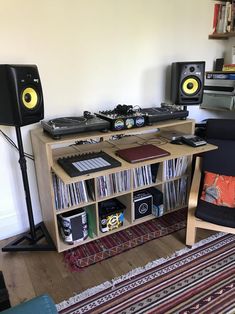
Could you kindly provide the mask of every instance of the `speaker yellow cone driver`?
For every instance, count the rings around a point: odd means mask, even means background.
[[[28,109],[33,109],[37,106],[38,102],[38,95],[34,88],[29,87],[25,89],[24,89],[22,93],[22,101],[24,106]]]
[[[199,89],[200,88],[198,80],[195,80],[197,79],[190,77],[192,78],[188,78],[183,82],[182,86],[182,90],[185,94],[190,95],[192,95],[196,93]]]

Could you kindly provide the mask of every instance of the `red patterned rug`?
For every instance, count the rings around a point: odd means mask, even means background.
[[[175,253],[174,255],[166,259],[161,259],[150,263],[144,267],[133,270],[129,273],[121,277],[93,288],[89,289],[74,297],[57,305],[57,308],[60,314],[96,314],[100,313],[105,314],[166,314],[188,314],[192,313],[205,314],[230,314],[235,313],[235,235],[225,234],[219,233],[194,245],[192,249],[187,248]]]
[[[182,209],[155,219],[142,223],[106,236],[65,252],[64,257],[65,262],[69,267],[71,271],[78,271],[82,268],[116,255],[151,240],[167,235],[171,233],[185,228],[186,222],[187,208]]]

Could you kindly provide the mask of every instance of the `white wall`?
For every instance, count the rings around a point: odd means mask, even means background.
[[[69,115],[81,115],[85,109],[94,112],[107,108],[112,109],[119,103],[138,105],[145,107],[156,105],[169,98],[169,71],[171,62],[180,61],[205,60],[207,70],[211,70],[215,59],[223,55],[226,48],[225,41],[207,40],[211,30],[214,2],[210,0],[67,0],[0,0],[0,36],[1,40],[0,63],[30,63],[38,65],[44,92],[45,112],[45,119]],[[17,152],[0,135],[0,145],[1,149],[0,160],[0,239],[25,231],[28,227],[26,209]],[[27,161],[28,170],[35,221],[40,222],[41,216],[33,162]],[[31,125],[22,128],[25,151],[31,152],[30,136],[29,131],[39,125]],[[190,116],[199,121],[212,114],[195,107],[190,110]],[[14,127],[1,126],[2,130],[15,140]]]

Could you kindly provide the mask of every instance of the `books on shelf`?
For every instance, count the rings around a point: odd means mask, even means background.
[[[218,32],[216,31],[218,22],[219,20],[220,5],[219,3],[215,3],[214,5],[214,9],[213,24],[213,33],[214,33]]]
[[[235,80],[235,69],[234,72],[230,71],[216,71],[206,72],[206,79],[219,80]]]
[[[234,31],[234,27],[235,9],[235,1],[233,0],[229,0],[231,1],[219,1],[214,4],[213,26],[213,33],[219,33],[217,34],[224,33],[232,32]]]
[[[224,64],[223,67],[222,71],[227,72],[235,72],[235,64]]]

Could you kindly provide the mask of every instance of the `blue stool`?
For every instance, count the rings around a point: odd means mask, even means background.
[[[50,296],[49,296],[45,294],[40,296],[39,296],[32,299],[23,303],[13,307],[1,312],[1,314],[52,314],[58,314],[58,312],[54,303]]]

